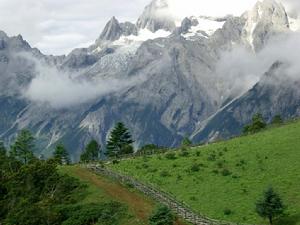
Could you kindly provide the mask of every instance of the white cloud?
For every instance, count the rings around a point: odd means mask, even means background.
[[[27,54],[21,54],[21,56],[33,61],[35,65],[36,76],[22,92],[24,97],[34,102],[48,104],[54,108],[66,108],[88,102],[107,94],[123,90],[144,81],[145,76],[136,76],[124,79],[116,79],[111,77],[103,78],[99,78],[95,80],[89,80],[83,77],[79,78],[76,78],[76,74],[65,71],[60,71],[54,67],[50,67],[33,58]]]
[[[222,95],[227,97],[231,95],[237,96],[249,90],[252,86],[258,82],[263,74],[266,73],[275,62],[280,62],[285,64],[285,68],[281,70],[281,73],[277,79],[273,79],[274,81],[281,83],[285,82],[298,81],[300,80],[300,67],[299,63],[300,53],[300,33],[290,33],[279,35],[270,40],[264,49],[257,53],[241,47],[236,47],[231,51],[222,53],[216,68],[217,76],[218,76],[216,80],[219,82],[219,90],[222,94]],[[298,85],[296,88],[299,89]]]

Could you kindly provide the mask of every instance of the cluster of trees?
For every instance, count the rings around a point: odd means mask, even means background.
[[[34,138],[28,130],[22,130],[8,152],[3,143],[4,142],[0,142],[0,224],[11,225],[78,225],[97,224],[101,225],[118,224],[124,213],[125,208],[119,203],[113,202],[109,202],[98,204],[86,204],[80,202],[86,187],[80,183],[77,179],[62,174],[58,172],[57,165],[69,163],[69,158],[66,149],[61,145],[57,146],[51,159],[45,160],[38,159],[33,153],[36,149]]]
[[[257,113],[259,114],[255,114],[252,119],[252,122],[244,127],[243,132],[245,134],[251,134],[256,133],[266,128],[268,124],[267,123],[264,119],[262,115],[263,114]],[[274,116],[271,122],[271,125],[279,125],[283,123],[283,120],[280,115],[275,115],[277,116]]]
[[[110,133],[109,137],[106,144],[106,152],[105,154],[110,157],[118,157],[122,155],[130,154],[134,152],[133,144],[134,142],[128,129],[123,123],[119,122],[119,124],[118,122]],[[80,157],[81,162],[87,162],[94,161],[98,160],[101,156],[102,151],[101,147],[96,140],[93,140],[88,143]]]

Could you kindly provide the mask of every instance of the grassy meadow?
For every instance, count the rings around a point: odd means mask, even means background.
[[[280,195],[287,207],[286,214],[282,219],[275,221],[279,225],[300,225],[300,121],[275,128],[270,128],[262,132],[252,135],[240,137],[231,140],[203,146],[189,148],[185,151],[179,150],[169,153],[144,157],[138,157],[134,159],[123,160],[116,164],[109,164],[109,168],[155,186],[174,195],[177,199],[186,203],[198,212],[212,218],[235,222],[253,224],[267,224],[267,220],[262,219],[255,213],[255,203],[267,187],[272,186]]]

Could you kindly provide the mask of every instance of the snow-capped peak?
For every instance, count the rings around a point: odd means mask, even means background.
[[[153,32],[155,32],[158,30],[162,29],[168,31],[173,31],[175,28],[175,20],[170,16],[169,9],[169,5],[167,0],[153,0],[149,5],[145,7],[144,11],[140,17],[139,18],[136,24],[139,29],[145,29],[145,28]]]
[[[262,0],[257,2],[253,8],[242,15],[246,20],[246,22],[243,33],[245,39],[255,51],[260,48],[261,41],[256,33],[260,33],[264,31],[265,35],[270,32],[280,32],[285,31],[289,29],[289,22],[286,10],[282,4],[274,0]]]

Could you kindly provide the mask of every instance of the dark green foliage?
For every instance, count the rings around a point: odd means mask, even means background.
[[[90,225],[94,224],[101,225],[119,224],[120,219],[125,211],[121,204],[114,202],[95,204],[85,204],[79,203],[84,196],[85,192],[85,186],[80,183],[77,179],[58,173],[57,168],[57,163],[54,159],[43,161],[35,159],[26,164],[10,156],[0,154],[0,223],[7,225]]]
[[[175,160],[176,158],[176,154],[173,152],[169,152],[165,154],[165,158],[171,160]]]
[[[280,115],[275,115],[272,120],[271,123],[273,125],[279,125],[283,123],[283,120]]]
[[[224,215],[226,215],[227,216],[232,214],[232,210],[227,208],[225,209],[224,210]]]
[[[107,142],[107,154],[112,157],[115,157],[126,154],[130,154],[134,152],[133,146],[132,145],[133,141],[131,137],[131,135],[128,130],[123,123],[119,122],[115,126],[113,130],[111,131],[109,139]]]
[[[164,206],[161,206],[157,208],[150,217],[149,220],[149,224],[152,225],[173,225],[175,221],[175,217],[174,215],[168,207]]]
[[[231,175],[231,172],[227,169],[226,168],[222,170],[221,173],[223,176],[227,176]]]
[[[195,163],[195,165],[194,163],[191,167],[191,171],[193,172],[197,172],[200,171],[200,165]]]
[[[56,164],[53,160],[45,161],[34,160],[29,163],[24,164],[11,157],[5,156],[0,157],[1,173],[0,192],[1,190],[0,205],[0,221],[4,221],[4,224],[11,225],[34,225],[59,224],[59,216],[53,209],[53,207],[60,204],[73,203],[72,193],[76,190],[80,190],[81,186],[78,181],[72,178],[58,174],[56,168]]]
[[[34,141],[35,141],[30,131],[23,129],[25,130],[21,130],[16,139],[14,144],[11,146],[11,150],[10,154],[17,159],[26,164],[31,160],[34,159],[34,155],[33,153],[35,146]]]
[[[170,173],[168,171],[164,170],[162,172],[161,170],[160,176],[163,177],[169,177],[170,175]]]
[[[186,148],[182,148],[180,153],[178,154],[182,157],[188,157],[189,155],[189,153],[187,149]]]
[[[262,218],[266,218],[269,220],[270,224],[271,225],[273,224],[273,220],[278,216],[282,215],[284,212],[285,208],[282,201],[280,197],[274,190],[272,187],[271,187],[266,190],[265,190],[262,198],[257,201],[256,206],[256,211],[260,217],[261,216]]]
[[[63,221],[62,225],[91,225],[95,224],[100,225],[104,225],[119,224],[120,216],[120,212],[124,210],[122,205],[117,202],[108,202],[110,203],[97,204],[93,204],[75,206],[63,207],[59,209],[60,214],[62,214],[63,218],[68,218]]]
[[[215,153],[211,153],[208,157],[207,160],[210,161],[216,161],[216,154]]]
[[[255,114],[252,119],[252,123],[248,125],[245,126],[243,132],[245,134],[252,134],[260,131],[266,128],[267,125],[263,118],[262,114]]]
[[[84,162],[96,161],[97,160],[100,158],[101,147],[96,140],[93,140],[89,142],[84,151],[81,155],[80,158],[81,161]]]
[[[192,145],[192,141],[187,137],[184,137],[181,143],[182,146],[187,147],[191,146]]]
[[[54,154],[53,152],[53,157],[56,161],[58,163],[62,165],[67,164],[71,163],[70,162],[68,151],[66,150],[63,144],[58,144],[55,149]]]

